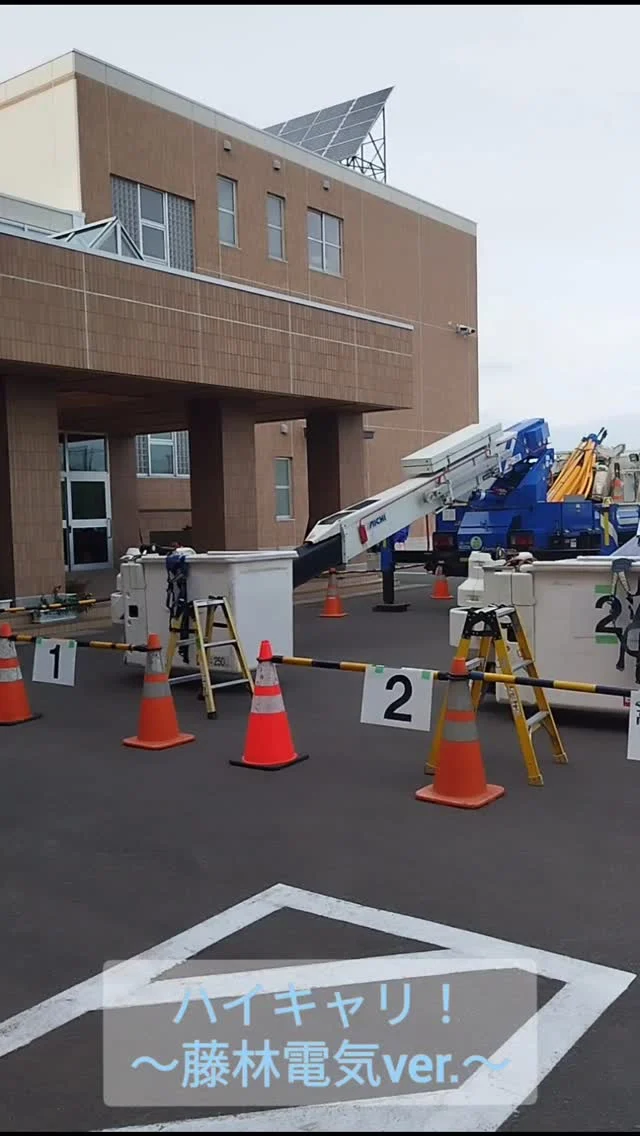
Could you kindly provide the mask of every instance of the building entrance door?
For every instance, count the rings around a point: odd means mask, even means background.
[[[112,565],[111,507],[106,437],[77,435],[60,436],[62,509],[66,569],[70,571],[106,568]]]

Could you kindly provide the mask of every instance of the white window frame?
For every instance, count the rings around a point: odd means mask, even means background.
[[[293,460],[291,456],[282,456],[274,459],[275,463],[274,469],[275,495],[276,506],[275,511],[275,521],[289,521],[294,520],[293,495]],[[278,491],[286,490],[288,494],[289,514],[279,514],[277,510]],[[287,463],[288,477],[288,484],[281,484],[278,480],[278,462],[283,461]]]
[[[190,477],[190,473],[181,473],[177,472],[178,464],[178,442],[177,435],[180,431],[158,431],[156,434],[152,433],[141,436],[145,438],[147,451],[147,462],[149,469],[148,473],[138,471],[136,476],[146,478],[177,479],[188,480]],[[173,464],[174,473],[156,473],[152,471],[151,456],[153,445],[157,443],[159,445],[166,445],[171,444],[172,448]],[[158,436],[163,433],[171,433],[171,440]]]
[[[138,218],[140,234],[140,251],[145,261],[170,266],[171,260],[169,242],[168,207],[168,195],[166,191],[159,190],[155,187],[140,183],[137,183]],[[163,203],[163,223],[143,219],[141,208],[141,189],[146,189],[161,195]],[[152,257],[144,253],[143,226],[162,231],[164,236],[165,258]]]
[[[234,248],[239,248],[238,231],[237,200],[237,180],[223,175],[217,175],[217,179],[216,183],[218,194],[217,205],[219,218],[221,213],[232,216],[233,224],[234,242],[229,242],[221,239],[219,225],[219,243],[225,247]],[[232,189],[232,209],[228,209],[220,204],[220,199],[219,188],[221,182],[225,182],[231,185]]]
[[[29,223],[18,221],[14,219],[6,218],[0,216],[0,226],[6,226],[21,232],[41,234],[47,236],[52,236],[56,230],[33,225]]]
[[[311,262],[310,256],[308,256],[309,270],[336,276],[343,276],[343,260],[344,252],[343,229],[343,219],[331,214],[312,208],[307,209],[307,250],[311,244],[320,245],[322,257],[322,267],[315,266]],[[337,221],[339,228],[339,245],[326,239],[326,218]],[[339,271],[335,272],[326,265],[326,251],[327,247],[336,248],[339,254]],[[321,224],[321,238],[310,237],[308,230],[308,217],[312,214],[320,218]]]
[[[286,261],[285,226],[285,198],[280,195],[272,193],[267,193],[266,198],[267,224],[267,258],[282,262]],[[272,230],[280,234],[281,246],[282,251],[280,256],[275,256],[269,252],[269,232]],[[275,225],[269,221],[269,203],[271,199],[279,203],[280,211],[280,225]]]

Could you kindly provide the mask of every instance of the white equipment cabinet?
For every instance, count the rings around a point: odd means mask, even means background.
[[[269,640],[275,653],[293,656],[293,608],[292,563],[295,551],[268,551],[187,553],[188,570],[187,591],[189,600],[205,600],[210,596],[224,596],[228,601],[237,629],[241,645],[250,667],[254,668],[261,641]],[[124,609],[124,638],[127,643],[145,643],[149,632],[159,634],[164,652],[169,640],[169,613],[166,608],[167,574],[164,555],[147,554],[134,561],[123,561],[120,571]],[[209,651],[210,667],[236,674],[239,669],[233,646]],[[195,652],[192,648],[188,668],[176,652],[174,669],[194,669]],[[145,655],[132,652],[125,657],[130,664],[145,665]],[[215,629],[213,639],[228,639],[229,635],[222,629]]]
[[[530,642],[538,672],[542,677],[628,688],[635,687],[635,660],[625,655],[624,671],[617,670],[619,644],[615,635],[604,626],[609,610],[608,606],[596,608],[597,600],[613,591],[612,557],[585,557],[551,562],[536,562],[519,571],[485,572],[483,604],[511,605],[516,607]],[[589,695],[571,691],[547,690],[550,706],[557,707],[629,713],[622,696]],[[466,612],[459,608],[450,611],[450,639],[452,646],[457,645],[459,634]],[[635,592],[640,576],[640,560],[636,560],[626,574],[631,593]],[[619,587],[616,595],[623,601],[623,612],[618,621],[619,628],[626,626],[629,618],[627,604]],[[507,689],[498,683],[496,693],[499,702],[508,702]],[[520,690],[523,703],[533,703],[532,693],[522,686]]]
[[[533,564],[528,570],[533,582],[533,621],[534,631],[532,645],[539,674],[544,677],[631,688],[635,687],[635,660],[626,655],[624,672],[616,669],[619,653],[619,644],[614,634],[595,630],[607,618],[608,607],[596,608],[597,599],[612,592],[613,586],[611,557],[585,557],[572,560]],[[548,690],[551,706],[623,712],[629,713],[622,697],[580,694],[576,692]],[[640,569],[640,562],[636,562],[627,574],[631,592],[636,590]],[[623,628],[628,621],[627,606],[623,601],[623,614],[617,622]],[[503,689],[501,699],[506,701],[506,693]]]

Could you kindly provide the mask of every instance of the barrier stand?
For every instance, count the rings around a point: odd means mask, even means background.
[[[485,672],[468,668],[467,679],[482,681],[488,684],[498,684],[524,686],[532,688],[564,690],[591,695],[601,695],[630,698],[633,692],[632,688],[580,682],[568,680],[556,680],[539,677],[517,676],[512,673],[492,672]],[[278,665],[288,665],[312,668],[345,671],[355,673],[365,673],[371,663],[352,661],[323,660],[304,657],[286,656],[273,654],[270,661]],[[430,673],[434,681],[448,682],[451,676],[450,672],[431,670]]]
[[[470,609],[466,618],[456,656],[466,667],[472,640],[477,636],[480,640],[479,656],[473,661],[481,672],[487,672],[493,663],[503,674],[514,676],[518,670],[523,670],[530,679],[537,680],[538,676],[530,645],[516,609],[511,607],[487,607],[479,609]],[[526,768],[529,784],[536,786],[544,785],[533,744],[533,734],[542,726],[549,736],[555,762],[565,764],[568,760],[548,700],[542,688],[534,686],[534,694],[537,710],[528,718],[515,684],[507,687],[513,721]],[[425,767],[425,774],[435,772],[437,768],[447,705],[445,699],[434,735],[431,751]],[[477,711],[487,687],[482,678],[471,682],[471,698],[473,709]],[[517,645],[520,656],[519,662],[512,666],[507,637],[509,632]]]
[[[0,725],[17,725],[42,717],[39,713],[32,713],[14,644],[19,643],[35,644],[52,642],[51,638],[23,633],[13,633],[9,624],[0,625]],[[125,644],[112,642],[92,641],[85,642],[67,639],[66,641],[75,643],[76,647],[113,650],[124,652],[136,651],[147,652],[148,647],[144,645]]]
[[[488,684],[503,684],[508,687],[523,686],[537,690],[554,689],[592,695],[622,697],[628,702],[636,692],[633,688],[581,682],[561,679],[550,679],[532,675],[521,676],[513,673],[489,672],[473,669],[474,665],[478,660],[472,660],[467,666],[467,679],[475,683]],[[372,664],[364,662],[313,659],[308,657],[286,656],[263,652],[261,662],[321,669],[344,671],[364,674]],[[147,653],[151,648],[146,644],[133,644],[105,641],[90,641],[70,640],[66,641],[75,642],[77,647],[128,653],[135,652]],[[0,650],[5,642],[34,644],[56,641],[42,636],[22,633],[9,633],[8,624],[0,628]],[[449,672],[430,670],[432,680],[449,682],[452,676]]]
[[[550,679],[531,674],[519,675],[514,673],[507,658],[506,663],[510,673],[503,671],[488,672],[474,668],[480,659],[469,661],[461,660],[466,669],[466,679],[474,684],[472,705],[475,714],[481,700],[482,689],[489,684],[504,684],[508,689],[521,686],[531,688],[539,694],[548,689],[572,691],[589,695],[620,696],[629,700],[634,692],[631,688],[588,683],[559,679]],[[274,664],[350,672],[364,674],[372,664],[363,662],[328,660],[274,654],[271,659]],[[448,672],[434,670],[429,672],[434,681],[449,682],[453,676]],[[446,703],[442,713],[442,721],[437,724],[432,753],[437,753],[438,730],[442,733]],[[555,759],[563,764],[568,760],[562,748],[562,758],[557,754]],[[434,767],[429,763],[425,772],[431,773],[437,765],[437,757]],[[527,730],[526,720],[523,712],[520,726]],[[543,781],[541,775],[539,780],[532,780],[530,784],[541,785]],[[538,768],[534,753],[534,771]],[[527,738],[530,744],[530,735],[527,731]]]
[[[146,653],[149,649],[146,644],[139,645],[108,641],[89,641],[73,640],[67,635],[65,639],[76,643],[77,648],[88,649],[112,650],[125,653],[138,652]],[[34,644],[40,641],[46,642],[47,638],[40,635],[21,633],[4,634],[0,627],[0,640],[6,639],[16,643]]]
[[[91,606],[101,603],[105,603],[109,601],[105,600],[98,600],[93,597],[79,600],[72,604],[55,602],[39,604],[29,607],[14,607],[0,608],[0,612],[5,615],[24,614],[45,610],[45,611],[65,609],[71,612],[75,611],[79,607]]]

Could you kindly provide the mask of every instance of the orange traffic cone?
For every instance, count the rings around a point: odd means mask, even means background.
[[[436,568],[433,588],[430,598],[438,600],[452,600],[453,598],[450,592],[448,582],[442,563],[439,563]]]
[[[338,589],[337,578],[335,569],[329,569],[329,576],[327,592],[321,616],[328,618],[338,618],[345,617],[348,613],[344,610]]]
[[[6,623],[0,626],[0,726],[8,726],[24,723],[39,718],[40,714],[32,714],[14,643],[11,639],[12,631],[10,625]]]
[[[180,732],[174,702],[163,662],[160,638],[156,633],[148,636],[147,649],[148,650],[139,718],[137,736],[123,739],[123,745],[150,750],[161,750],[184,744],[196,740],[194,735]]]
[[[260,647],[254,692],[242,760],[230,760],[231,765],[275,771],[307,759],[309,755],[299,756],[295,750],[275,666],[272,660],[273,653],[269,641],[263,641]]]
[[[433,785],[423,788],[416,793],[416,800],[473,809],[487,804],[506,793],[503,786],[487,784],[477,731],[476,716],[471,701],[466,664],[462,659],[454,658],[451,670],[453,678],[449,681],[443,732],[439,747],[438,762]]]

